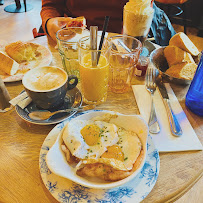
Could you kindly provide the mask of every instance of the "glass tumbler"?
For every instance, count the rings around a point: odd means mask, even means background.
[[[100,104],[106,101],[107,95],[108,85],[109,67],[109,63],[110,45],[109,41],[105,38],[104,39],[103,45],[101,51],[96,50],[92,50],[90,47],[90,36],[82,37],[79,41],[79,56],[80,74],[80,78],[81,92],[83,97],[83,101],[88,104]],[[97,37],[98,41],[97,44],[98,46],[101,36],[98,35]],[[95,57],[98,61],[99,62],[95,65],[93,61],[94,61]]]
[[[134,0],[134,1],[127,2],[123,10],[123,33],[126,35],[132,36],[136,38],[142,42],[143,44],[146,39],[152,22],[154,11],[154,10],[152,7],[151,1],[149,0],[142,1],[138,0]]]
[[[137,64],[141,50],[142,50],[142,45],[140,41],[133,37],[122,35],[118,35],[116,36],[110,37],[109,39],[111,43],[110,59],[109,76],[109,88],[112,92],[117,93],[122,93],[127,92],[130,88],[131,84],[131,80],[134,74],[135,68]]]
[[[60,30],[56,33],[56,36],[58,48],[59,53],[61,57],[62,63],[64,69],[67,73],[69,75],[76,75],[79,80],[80,78],[79,70],[78,51],[78,42],[80,38],[86,35],[89,35],[89,31],[87,29],[79,27],[71,27],[67,28],[64,28]]]
[[[186,99],[185,102],[187,107],[194,113],[202,117],[203,117],[203,54],[202,52],[201,58],[196,71],[193,79],[190,86],[188,91],[186,95]]]

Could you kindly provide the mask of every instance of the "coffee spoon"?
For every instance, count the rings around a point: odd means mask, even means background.
[[[46,120],[53,116],[54,115],[60,113],[67,112],[76,111],[78,112],[83,111],[90,110],[95,108],[95,105],[87,105],[85,106],[84,106],[73,108],[68,109],[60,110],[53,112],[47,111],[49,110],[34,111],[28,114],[29,117],[33,120]]]

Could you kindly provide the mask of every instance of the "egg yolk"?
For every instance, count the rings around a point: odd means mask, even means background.
[[[100,136],[100,129],[97,125],[91,124],[93,125],[86,125],[86,126],[82,128],[81,133],[86,143],[90,146],[98,144]]]
[[[124,155],[121,148],[119,146],[115,145],[111,146],[110,145],[107,149],[107,151],[100,157],[105,158],[113,158],[119,160],[123,162],[124,160]]]

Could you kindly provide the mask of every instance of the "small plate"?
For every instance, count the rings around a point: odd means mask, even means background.
[[[149,57],[152,51],[156,49],[156,48],[153,44],[153,43],[147,40],[144,42],[144,48],[143,46],[142,53],[140,55],[144,56]]]
[[[34,43],[31,44],[33,44],[40,46],[36,50],[42,54],[38,56],[37,55],[36,60],[32,60],[28,62],[26,62],[20,63],[19,70],[16,74],[12,75],[3,75],[3,74],[0,70],[0,77],[2,78],[3,82],[14,82],[22,80],[23,77],[25,73],[31,69],[36,68],[34,67],[45,66],[51,65],[50,64],[52,60],[52,55],[49,49],[46,47],[42,45]],[[6,44],[2,42],[0,41],[0,51],[1,49],[4,53],[5,51],[5,46]],[[2,46],[1,44],[2,43]]]
[[[94,189],[82,186],[70,180],[61,177],[51,172],[47,165],[46,160],[46,156],[48,152],[55,142],[58,135],[64,127],[67,122],[76,116],[81,115],[88,112],[83,112],[75,115],[64,122],[59,124],[52,129],[46,138],[41,148],[39,160],[40,173],[44,184],[54,198],[55,198],[60,202],[117,202],[122,202],[137,203],[142,201],[150,192],[154,186],[158,178],[160,166],[160,162],[159,155],[158,151],[155,146],[150,135],[148,135],[147,150],[147,154],[146,158],[145,163],[141,171],[137,174],[135,178],[123,185],[112,189]]]
[[[29,113],[33,111],[40,110],[32,101],[25,109],[20,108],[17,104],[15,108],[17,113],[17,114],[24,120],[34,124],[45,125],[55,124],[61,122],[75,114],[78,111],[74,111],[67,113],[68,112],[62,113],[60,113],[53,116],[50,119],[39,121],[32,120],[28,115]],[[59,108],[55,110],[57,110],[66,109],[72,107],[77,107],[81,106],[82,102],[82,97],[81,93],[77,87],[76,87],[73,89],[68,91],[64,100],[64,104]]]

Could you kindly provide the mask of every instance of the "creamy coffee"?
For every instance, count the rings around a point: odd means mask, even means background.
[[[29,89],[35,91],[50,91],[55,89],[61,86],[65,83],[67,79],[67,75],[64,71],[59,68],[48,66],[47,67],[43,67],[32,69],[29,73],[24,76],[25,77],[23,81],[24,86]]]

